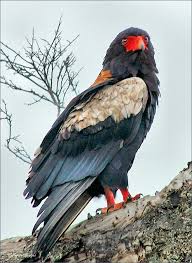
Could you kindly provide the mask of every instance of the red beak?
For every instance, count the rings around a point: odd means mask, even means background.
[[[125,48],[127,52],[132,51],[141,50],[145,50],[147,47],[147,43],[145,41],[143,36],[128,36],[127,40],[125,41],[124,41],[123,45]]]

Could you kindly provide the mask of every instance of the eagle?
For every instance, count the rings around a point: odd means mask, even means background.
[[[25,198],[32,198],[33,207],[37,206],[46,198],[38,213],[38,219],[31,233],[37,233],[37,241],[34,247],[34,254],[45,257],[53,247],[62,234],[67,230],[72,223],[94,196],[106,195],[107,207],[101,209],[101,213],[105,213],[119,209],[128,201],[133,201],[139,198],[140,194],[133,197],[128,190],[128,173],[133,163],[136,154],[147,134],[153,121],[160,93],[159,88],[158,72],[154,57],[154,49],[149,34],[142,29],[130,27],[117,35],[110,45],[104,58],[103,67],[95,81],[90,87],[74,98],[56,120],[44,138],[33,159],[26,183],[27,185],[24,194]],[[115,196],[118,189],[122,192],[123,202],[115,204]],[[38,232],[37,230],[43,222],[43,226]]]

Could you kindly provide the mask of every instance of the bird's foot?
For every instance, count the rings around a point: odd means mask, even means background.
[[[98,208],[96,211],[96,214],[107,214],[114,211],[118,210],[122,208],[125,208],[127,203],[136,201],[137,200],[141,198],[142,194],[140,193],[134,196],[135,197],[130,196],[128,197],[126,202],[123,202],[117,203],[113,205],[106,207],[102,208]]]
[[[132,195],[128,196],[126,203],[132,202],[137,200],[141,198],[141,196],[142,196],[144,195],[140,193],[138,194],[133,197],[131,196]]]
[[[99,208],[96,210],[96,214],[107,214],[114,211],[118,210],[122,208],[125,208],[126,204],[125,202],[122,202],[115,204],[108,207],[103,208]]]

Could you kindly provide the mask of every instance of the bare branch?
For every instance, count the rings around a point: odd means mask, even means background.
[[[80,70],[76,72],[73,70],[76,60],[70,49],[79,36],[79,35],[70,41],[68,39],[66,44],[62,44],[61,18],[50,42],[45,39],[37,39],[35,35],[35,31],[33,28],[31,37],[26,39],[26,44],[22,50],[18,51],[6,44],[2,42],[0,50],[1,58],[0,62],[5,65],[6,69],[28,81],[31,85],[23,87],[22,85],[19,85],[9,78],[9,79],[5,76],[1,76],[0,82],[5,87],[17,92],[29,94],[32,98],[32,102],[26,103],[24,104],[30,106],[42,102],[46,102],[56,107],[57,115],[58,116],[65,106],[65,99],[67,94],[71,93],[78,94],[77,89],[78,81],[76,80]],[[25,162],[29,162],[30,158],[22,144],[18,139],[18,136],[12,136],[12,116],[8,114],[5,102],[3,102],[4,108],[0,110],[4,115],[2,119],[7,120],[9,128],[9,137],[6,142],[6,147],[17,157]],[[14,141],[20,146],[12,146]]]
[[[49,101],[47,102],[53,103],[47,96],[43,95],[42,95],[38,93],[34,90],[33,89],[29,90],[19,87],[10,80],[8,82],[3,75],[1,78],[0,76],[0,83],[1,83],[8,86],[10,88],[14,90],[20,91],[22,92],[29,93],[39,98],[44,100],[45,101]]]
[[[56,107],[59,115],[64,106],[66,94],[70,91],[77,94],[77,83],[76,78],[80,72],[74,72],[72,69],[76,61],[72,53],[67,52],[71,45],[75,42],[79,35],[75,37],[72,41],[68,40],[66,45],[62,45],[61,28],[61,19],[60,19],[51,42],[42,38],[40,41],[35,38],[35,32],[33,28],[31,39],[26,38],[27,45],[24,49],[24,54],[15,50],[2,42],[1,43],[1,62],[5,64],[8,70],[11,70],[15,74],[17,74],[31,82],[35,88],[29,89],[28,91],[24,88],[17,88],[17,85],[5,78],[1,79],[1,83],[6,85],[9,88],[16,90],[30,93],[35,96],[35,103],[30,103],[27,105],[34,105],[37,101],[44,100],[50,103]]]
[[[8,137],[6,140],[6,142],[5,147],[15,156],[24,162],[30,164],[32,160],[30,156],[27,152],[21,141],[17,138],[19,138],[19,135],[14,136],[12,133],[12,114],[9,114],[7,109],[7,105],[3,99],[2,102],[2,106],[0,109],[2,115],[3,113],[3,117],[0,118],[2,120],[6,120],[8,125]]]

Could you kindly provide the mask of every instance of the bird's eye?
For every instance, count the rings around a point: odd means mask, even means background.
[[[148,43],[149,39],[146,35],[144,38],[146,42],[147,43]]]
[[[125,45],[127,43],[127,39],[122,39],[122,45]]]

